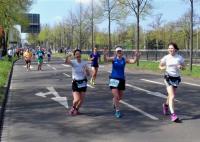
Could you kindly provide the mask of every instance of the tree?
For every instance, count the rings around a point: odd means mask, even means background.
[[[109,54],[110,54],[112,46],[111,35],[111,22],[115,20],[119,20],[127,16],[126,15],[125,9],[122,8],[124,7],[120,7],[120,2],[119,4],[118,0],[101,0],[102,5],[104,12],[104,13],[106,16],[108,20],[108,42]]]
[[[1,0],[0,3],[0,24],[3,28],[5,32],[5,41],[4,50],[6,50],[8,39],[9,32],[12,27],[16,24],[25,24],[26,22],[25,17],[23,16],[26,11],[28,11],[28,9],[31,5],[32,4],[32,0]]]
[[[189,0],[190,4],[190,62],[189,60],[190,71],[192,72],[193,57],[193,33],[194,19],[193,21],[194,15],[194,2],[198,0]],[[183,0],[185,1],[187,0]]]
[[[137,29],[136,30],[136,48],[139,52],[139,45],[140,29],[140,20],[141,16],[147,14],[152,7],[150,3],[152,1],[150,0],[118,0],[119,2],[123,4],[128,8],[129,8],[129,10],[133,12],[136,17],[136,22],[137,20],[136,25]],[[137,65],[139,65],[139,62],[137,62]]]

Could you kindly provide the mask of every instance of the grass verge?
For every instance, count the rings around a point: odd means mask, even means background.
[[[2,57],[4,58],[0,60],[0,104],[2,104],[4,98],[6,86],[5,86],[8,80],[8,78],[12,65],[12,64],[16,59],[17,58],[13,58],[13,61],[8,61],[8,58],[6,57]]]
[[[160,73],[164,72],[162,71],[158,68],[159,64],[159,62],[147,61],[140,61],[139,63],[139,67],[135,64],[130,64],[129,63],[128,68],[133,69],[131,68],[142,70],[148,70],[159,73]],[[189,66],[186,66],[186,69],[182,71],[181,72],[182,75],[185,76],[196,78],[200,78],[200,66],[193,65],[192,73],[191,71],[190,73]]]
[[[162,71],[158,68],[159,64],[159,62],[151,61],[140,61],[139,67],[135,64],[128,64],[127,67],[131,69],[146,70],[158,73],[162,73],[164,71]],[[200,66],[197,66],[193,65],[193,69],[192,72],[190,72],[189,67],[190,66],[186,66],[186,69],[182,71],[181,72],[182,75],[185,76],[196,78],[200,78]],[[64,58],[67,56],[63,53],[54,53],[53,56],[55,57],[59,57]],[[87,60],[88,60],[89,56],[90,55],[84,54],[82,54],[82,59]],[[101,60],[100,64],[101,64],[105,63],[103,61],[103,56],[101,56]]]

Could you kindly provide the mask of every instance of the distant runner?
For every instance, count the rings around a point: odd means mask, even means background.
[[[32,51],[31,53],[30,49],[26,49],[26,50],[23,55],[24,56],[25,64],[26,62],[26,67],[27,71],[30,71],[31,62],[32,56]]]
[[[38,49],[36,53],[37,57],[38,67],[38,71],[41,70],[42,70],[43,59],[45,54],[44,55],[44,51],[42,51],[40,46],[38,46]]]
[[[47,52],[48,62],[50,62],[51,58],[51,56],[52,52],[50,48],[47,50]]]
[[[99,66],[99,61],[101,56],[100,55],[97,51],[97,50],[96,46],[93,50],[93,53],[90,54],[90,59],[89,59],[91,62],[92,72],[92,76],[90,82],[91,85],[95,85],[95,82],[98,70]]]

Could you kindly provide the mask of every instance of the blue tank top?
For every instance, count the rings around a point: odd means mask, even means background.
[[[112,69],[111,78],[124,79],[125,81],[125,74],[124,73],[126,62],[125,58],[123,57],[120,59],[119,59],[116,57],[115,57],[113,62],[112,65]]]
[[[90,58],[93,58],[94,57],[93,61],[91,63],[92,66],[94,66],[98,65],[98,61],[100,57],[100,54],[97,52],[96,54],[92,53],[90,54]]]

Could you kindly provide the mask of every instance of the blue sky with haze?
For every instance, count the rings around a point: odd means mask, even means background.
[[[44,24],[48,24],[52,26],[63,19],[63,18],[67,16],[70,10],[74,11],[78,10],[78,6],[80,1],[85,5],[89,5],[91,0],[36,0],[35,1],[33,5],[30,10],[31,13],[36,13],[40,14],[40,20],[42,25]],[[161,13],[163,14],[162,18],[165,22],[174,21],[178,19],[188,10],[189,10],[190,6],[189,0],[184,0],[189,2],[185,2],[182,0],[153,0],[152,4],[154,8],[152,14],[152,15],[156,14]],[[152,23],[153,18],[152,17],[154,16],[148,16],[144,19],[146,20],[141,20],[141,25],[147,29],[149,28],[148,24]],[[200,16],[200,2],[199,2],[195,4],[195,12],[199,14]],[[102,25],[99,29],[102,30],[101,28],[105,28],[108,26],[104,23],[108,23],[105,20]],[[132,19],[135,20],[133,16],[129,18],[129,22],[133,24]],[[98,0],[94,1],[98,2]]]

